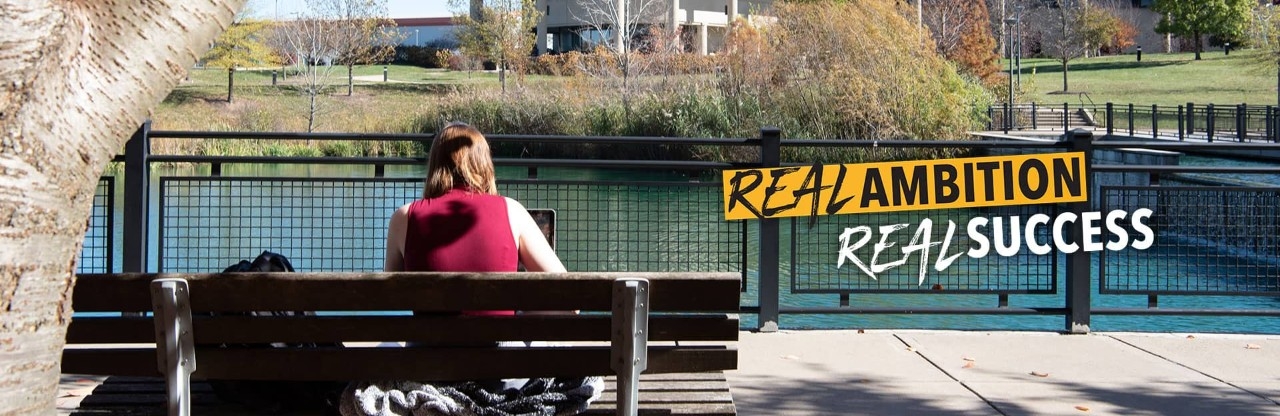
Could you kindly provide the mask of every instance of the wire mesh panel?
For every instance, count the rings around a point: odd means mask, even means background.
[[[1056,254],[1036,255],[1027,248],[1025,224],[1033,214],[1043,214],[1052,219],[1056,214],[1055,204],[984,209],[935,210],[819,217],[817,223],[809,227],[806,219],[793,220],[792,291],[796,293],[929,293],[943,291],[950,293],[1027,293],[1048,294],[1056,292],[1057,258]],[[1052,244],[1048,225],[1032,227],[1032,234],[1039,245]],[[986,224],[976,228],[982,239],[971,238],[968,229],[974,218],[986,219]]]
[[[96,187],[82,249],[76,273],[109,273],[114,272],[113,255],[114,229],[113,225],[115,178],[111,176],[100,177]]]
[[[643,182],[637,183],[595,183],[576,181],[553,181],[530,180],[501,182],[499,186],[501,192],[520,201],[528,208],[551,208],[557,211],[557,253],[570,271],[662,271],[743,272],[745,223],[741,221],[729,222],[724,220],[720,183]]]
[[[219,272],[242,259],[252,259],[266,249],[289,257],[295,269],[309,271],[380,271],[383,267],[387,222],[394,209],[418,197],[422,190],[421,179],[407,178],[329,178],[167,177],[160,180],[159,272]]]
[[[1147,224],[1155,235],[1155,245],[1145,250],[1104,251],[1100,258],[1100,292],[1119,294],[1171,294],[1220,295],[1237,294],[1280,295],[1280,188],[1210,187],[1179,186],[1175,187],[1103,187],[1103,212],[1117,209],[1131,212],[1143,208],[1153,210],[1153,215]],[[1135,229],[1129,224],[1126,229],[1132,236]],[[1128,270],[1123,274],[1112,274],[1117,270]]]
[[[327,179],[323,178],[272,179],[231,177],[211,178],[174,177],[161,179],[159,270],[167,272],[218,271],[243,259],[251,259],[266,249],[286,255],[297,269],[311,271],[378,271],[383,267],[387,221],[394,209],[421,196],[422,179],[412,178]],[[500,193],[518,199],[529,209],[546,208],[556,210],[556,251],[568,269],[576,271],[742,271],[745,233],[744,223],[723,221],[719,183],[671,183],[603,184],[586,182],[529,180],[499,182]]]

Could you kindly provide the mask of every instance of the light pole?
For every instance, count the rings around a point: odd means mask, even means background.
[[[1006,34],[1006,47],[1008,56],[1009,70],[1009,86],[1007,104],[1008,108],[1006,112],[1005,128],[1006,132],[1013,126],[1014,102],[1014,57],[1012,35],[1012,26],[1019,22],[1017,18],[1008,18],[1004,20],[1006,26],[1005,30]]]

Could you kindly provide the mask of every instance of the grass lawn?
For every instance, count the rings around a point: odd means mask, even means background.
[[[1234,51],[1229,57],[1218,51],[1202,53],[1202,61],[1195,61],[1193,53],[1165,54],[1144,53],[1142,62],[1137,62],[1134,55],[1109,56],[1072,60],[1068,73],[1068,84],[1070,92],[1085,92],[1094,103],[1101,105],[1105,103],[1147,105],[1175,105],[1188,103],[1230,105],[1245,103],[1253,105],[1276,105],[1276,68],[1262,69],[1251,59],[1256,51]],[[1057,104],[1064,103],[1080,104],[1077,95],[1053,95],[1049,93],[1063,91],[1061,64],[1053,59],[1022,59],[1022,89],[1026,92],[1022,101],[1032,100],[1038,103]],[[1002,67],[1009,67],[1006,60]]]

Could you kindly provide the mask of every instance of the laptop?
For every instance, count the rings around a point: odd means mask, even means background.
[[[556,246],[555,241],[556,213],[554,209],[531,208],[527,210],[541,230],[544,236],[553,250]]]

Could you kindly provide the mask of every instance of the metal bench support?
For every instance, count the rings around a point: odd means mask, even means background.
[[[182,279],[164,278],[152,281],[151,290],[157,346],[157,362],[159,371],[165,375],[167,386],[167,407],[169,416],[191,416],[190,376],[196,369],[196,365],[192,327],[192,319],[187,282]]]
[[[645,279],[622,278],[615,281],[613,288],[612,329],[612,368],[617,374],[617,415],[635,416],[638,412],[639,376],[647,367],[648,312],[649,308],[649,282]]]

